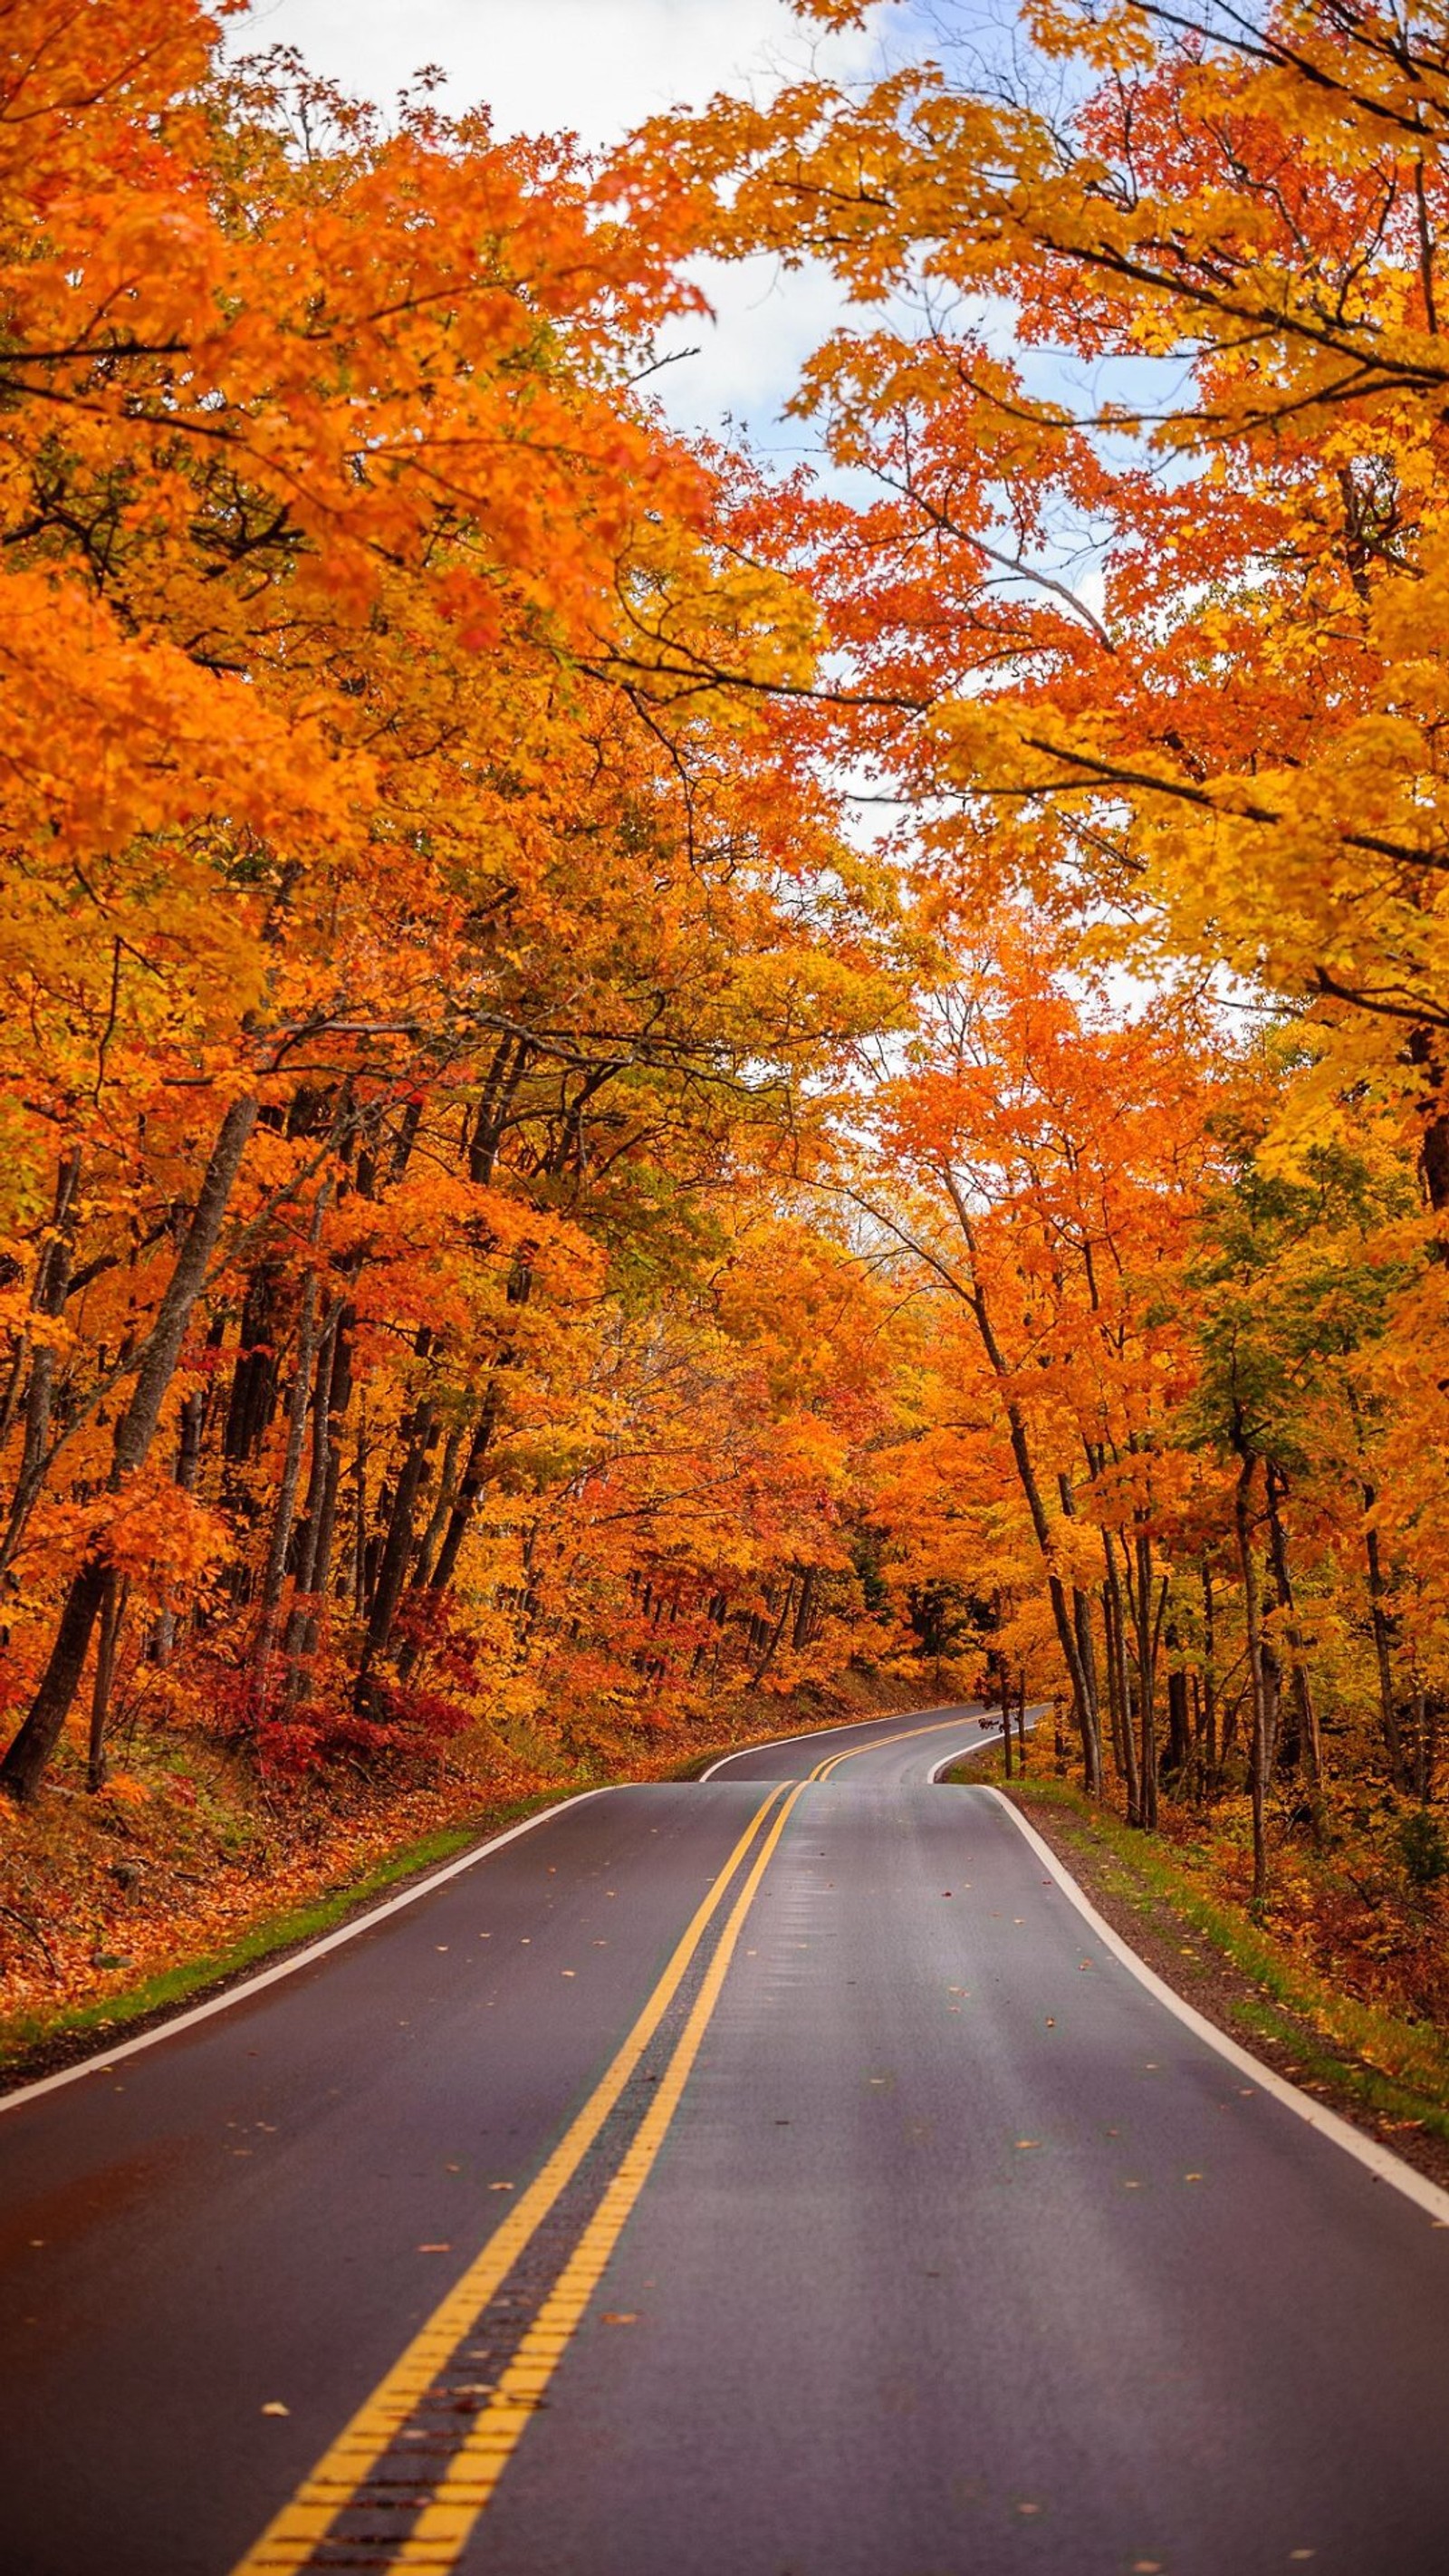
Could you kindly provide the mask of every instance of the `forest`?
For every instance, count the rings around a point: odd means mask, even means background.
[[[22,2004],[147,1961],[219,1872],[231,1921],[439,1821],[567,1782],[635,1776],[837,1712],[973,1698],[1038,1713],[1020,1760],[1194,1857],[1210,1882],[1363,1994],[1442,2022],[1449,2000],[1449,23],[1388,4],[1033,0],[1005,69],[952,44],[853,87],[814,77],[648,122],[606,159],[446,115],[426,78],[388,115],[338,93],[282,48],[247,58],[196,0],[5,0],[1,81],[0,1106],[0,1962]],[[815,265],[850,298],[795,394],[799,466],[670,429],[656,374],[701,316],[700,259]],[[870,19],[852,0],[798,0],[817,30]]]

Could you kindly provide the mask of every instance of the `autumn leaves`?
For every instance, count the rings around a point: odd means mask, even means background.
[[[80,13],[37,0],[18,12],[6,83],[5,618],[6,1364],[9,1788],[29,1797],[87,1689],[96,1782],[116,1669],[159,1721],[218,1725],[272,1766],[428,1748],[472,1724],[532,1717],[549,1668],[584,1704],[763,1662],[757,1633],[784,1627],[782,1668],[808,1664],[846,1557],[834,1525],[851,1439],[817,1332],[798,1395],[751,1347],[764,1279],[795,1257],[773,1230],[772,1173],[789,1167],[802,1077],[828,1080],[854,1035],[897,1010],[887,890],[840,843],[831,799],[755,712],[763,690],[808,681],[815,611],[796,581],[725,542],[727,496],[627,390],[641,333],[687,302],[667,240],[642,238],[558,149],[495,146],[420,106],[392,133],[284,60],[226,71],[207,20],[183,0]],[[737,1283],[736,1243],[758,1234],[765,1266],[753,1291]]]
[[[5,1261],[9,1786],[28,1796],[83,1701],[99,1778],[115,1672],[156,1725],[215,1725],[272,1769],[411,1756],[522,1727],[577,1746],[910,1647],[912,1609],[945,1602],[962,1685],[982,1644],[1073,1714],[1082,1764],[1151,1824],[1162,1777],[1205,1798],[1252,1789],[1261,1885],[1275,1777],[1319,1818],[1339,1744],[1428,1789],[1447,1674],[1441,1469],[1449,1164],[1437,620],[1444,494],[1439,254],[1446,67],[1363,12],[1286,11],[1253,45],[1158,25],[1150,9],[1035,12],[1035,45],[1072,65],[1066,122],[920,68],[850,99],[816,86],[645,131],[604,175],[414,102],[394,132],[283,60],[225,71],[204,18],[178,0],[89,14],[28,0],[0,111],[4,236]],[[867,309],[810,363],[800,401],[836,472],[787,480],[672,438],[630,381],[696,247],[826,258]],[[888,827],[846,829],[845,782]]]

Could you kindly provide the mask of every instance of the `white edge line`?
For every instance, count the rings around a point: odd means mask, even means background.
[[[445,1864],[396,1895],[250,1978],[130,2039],[109,2048],[103,2047],[71,2066],[0,2096],[0,2115],[35,2098],[99,2072],[108,2072],[123,2060],[195,2026],[292,1975],[409,1906],[503,1847],[576,1805],[610,1793],[618,1784],[606,1784],[555,1802]]]
[[[1001,1730],[999,1725],[991,1732],[983,1732],[978,1738],[946,1754],[927,1774],[927,1785],[940,1785],[946,1772],[975,1751],[989,1749],[1001,1741]]]
[[[754,1743],[742,1746],[719,1758],[698,1776],[698,1785],[705,1784],[728,1764],[749,1754],[779,1745],[810,1741],[849,1731],[854,1727],[887,1723],[891,1717],[930,1716],[930,1707],[922,1710],[887,1712],[875,1719],[843,1720],[834,1725],[790,1735],[761,1739]],[[943,1725],[950,1723],[950,1704],[935,1704],[946,1707],[947,1713],[942,1720]],[[976,1708],[978,1703],[961,1704],[968,1710]]]
[[[1312,2098],[1244,2048],[1177,1994],[1106,1922],[1042,1836],[998,1789],[988,1787],[985,1793],[1001,1806],[1102,1944],[1179,2021],[1240,2072],[1250,2074],[1257,2089],[1268,2094],[1366,2167],[1378,2181],[1386,2182],[1444,2226],[1449,2226],[1449,2192],[1419,2173],[1391,2151]]]
[[[972,1739],[954,1753],[948,1753],[937,1762],[927,1775],[927,1785],[940,1785],[946,1772],[959,1760],[979,1750],[988,1749],[1002,1740],[1002,1724],[998,1718],[990,1731],[983,1731],[978,1738]],[[1026,1712],[1029,1732],[1034,1732],[1036,1720],[1048,1704],[1044,1703],[1029,1704]]]

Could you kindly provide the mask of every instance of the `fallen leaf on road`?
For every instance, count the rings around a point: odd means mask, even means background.
[[[495,2181],[488,2186],[489,2190],[495,2192],[504,2192],[511,2191],[514,2187],[511,2181]]]
[[[427,2254],[438,2253],[452,2250],[449,2242],[431,2242],[419,2245],[418,2252]]]
[[[279,2401],[268,2401],[262,2405],[260,2410],[264,2416],[279,2417],[285,2417],[289,2415],[289,2408],[283,2403]]]
[[[629,2325],[639,2321],[639,2312],[605,2312],[600,2320],[603,2324],[616,2326]]]
[[[1039,2147],[1042,2142],[1030,2139],[1018,2139],[1015,2143],[1016,2148],[1020,2150]]]

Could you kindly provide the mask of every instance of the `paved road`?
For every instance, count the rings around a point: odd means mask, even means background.
[[[321,1960],[190,2030],[0,2116],[0,2560],[8,2576],[195,2576],[417,2567],[482,2576],[1241,2576],[1304,2565],[1316,2576],[1443,2576],[1449,2565],[1449,2235],[1182,2027],[1093,1936],[997,1800],[928,1777],[976,1722],[943,1711],[750,1752],[702,1784],[616,1790],[566,1809]]]

